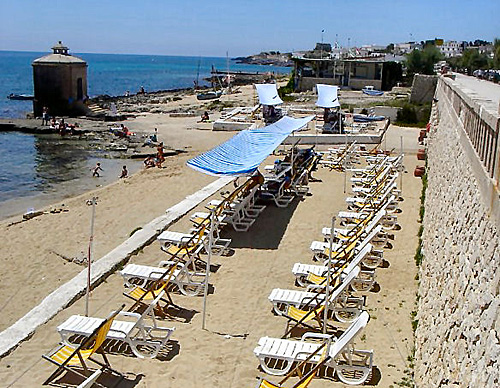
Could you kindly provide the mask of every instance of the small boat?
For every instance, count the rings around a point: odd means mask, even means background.
[[[384,92],[379,90],[374,89],[374,87],[372,86],[365,86],[362,90],[363,93],[372,96],[380,96],[384,94]]]
[[[23,94],[16,94],[12,93],[8,95],[7,98],[13,100],[33,100],[34,98],[34,96],[33,95]]]
[[[385,116],[366,115],[362,114],[354,114],[353,117],[354,122],[365,122],[380,121],[385,120]]]
[[[221,97],[222,93],[222,91],[220,90],[218,91],[211,91],[197,94],[197,99],[200,100],[206,100],[217,99]]]

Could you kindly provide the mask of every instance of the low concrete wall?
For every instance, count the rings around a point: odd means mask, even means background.
[[[252,129],[256,127],[256,123],[252,122],[230,121],[218,120],[213,123],[213,130],[216,131],[240,131],[248,129]]]
[[[354,108],[353,111],[354,114],[361,114],[363,110],[367,110],[369,113],[373,113],[373,115],[379,116],[383,116],[390,119],[392,122],[396,121],[397,117],[397,112],[401,109],[397,107],[383,106],[376,106],[372,108]]]
[[[499,197],[484,196],[480,182],[489,179],[465,132],[464,128],[442,89],[438,87],[437,94],[440,103],[434,106],[431,132],[428,141],[428,185],[425,202],[424,231],[422,237],[424,258],[420,271],[419,302],[417,314],[415,380],[418,387],[500,387],[500,223],[494,209],[498,207]]]
[[[376,144],[381,143],[384,132],[380,131],[376,134],[317,134],[319,135],[311,134],[300,134],[300,133],[287,137],[283,143],[289,145],[297,143],[300,139],[299,145],[313,145],[317,144],[324,145],[329,145],[349,143],[355,141],[359,144]]]
[[[330,78],[302,77],[299,82],[299,84],[296,90],[296,91],[300,92],[311,91],[311,90],[316,91],[315,88],[316,84],[339,85],[338,78]]]
[[[381,90],[382,86],[382,81],[380,80],[368,79],[364,79],[350,78],[349,80],[349,84],[348,86],[355,90],[360,90],[362,89],[366,86],[372,86],[376,89]]]

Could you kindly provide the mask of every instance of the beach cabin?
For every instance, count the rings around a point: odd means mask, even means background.
[[[73,56],[68,53],[68,48],[60,41],[52,48],[53,53],[34,60],[32,64],[33,68],[34,92],[34,99],[33,106],[35,118],[41,116],[43,107],[48,107],[50,116],[61,115],[75,116],[85,114],[87,110],[84,102],[87,98],[87,63],[80,58]]]
[[[400,62],[403,57],[396,57],[392,55],[381,55],[383,56],[357,57],[342,58],[342,59],[328,57],[324,58],[314,58],[302,56],[297,56],[291,57],[295,65],[295,88],[298,92],[312,90],[316,84],[322,84],[342,86],[348,87],[355,90],[360,90],[369,84],[379,90],[390,90],[402,76],[402,68]]]

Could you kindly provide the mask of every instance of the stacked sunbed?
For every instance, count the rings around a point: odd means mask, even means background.
[[[273,289],[268,298],[275,314],[286,319],[285,334],[280,338],[262,337],[254,350],[263,371],[271,375],[286,375],[280,384],[293,374],[298,374],[304,387],[310,382],[307,377],[313,378],[304,372],[306,363],[314,365],[315,374],[335,375],[345,384],[355,385],[364,383],[371,374],[373,362],[373,350],[355,350],[354,339],[368,325],[369,315],[365,309],[366,293],[375,287],[375,272],[383,261],[383,250],[390,245],[388,232],[396,228],[398,208],[401,193],[396,187],[403,156],[391,157],[383,155],[365,157],[366,168],[353,170],[351,180],[353,196],[346,199],[348,210],[339,213],[336,217],[341,227],[335,228],[324,226],[321,230],[324,241],[313,241],[310,247],[315,263],[296,263],[291,270],[300,289]],[[338,338],[336,336],[339,326],[349,325]],[[276,386],[262,378],[260,387]],[[350,146],[339,152],[345,155],[345,151],[354,147]]]

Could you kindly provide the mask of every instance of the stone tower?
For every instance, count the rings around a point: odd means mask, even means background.
[[[84,102],[87,97],[87,64],[84,60],[68,54],[68,48],[60,41],[52,48],[53,53],[37,59],[33,61],[34,97],[33,107],[35,117],[40,117],[44,106],[48,107],[50,116],[59,115],[66,115],[73,116],[85,114],[87,110]]]

